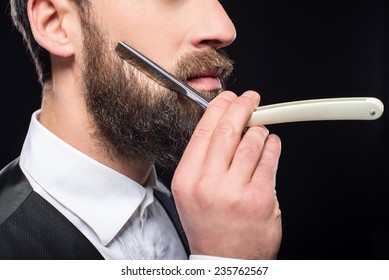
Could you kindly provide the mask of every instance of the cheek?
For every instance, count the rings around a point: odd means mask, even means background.
[[[113,6],[111,1],[98,1],[97,9],[99,10],[99,21],[114,48],[119,40],[123,40],[167,70],[171,71],[175,62],[185,51],[185,41],[187,37],[186,27],[184,17],[181,8],[172,9],[173,2],[166,2],[162,1],[148,5],[147,0],[117,0]]]

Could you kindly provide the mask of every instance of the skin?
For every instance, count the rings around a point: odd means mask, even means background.
[[[281,239],[281,215],[275,191],[276,172],[281,151],[280,139],[263,127],[244,128],[254,109],[258,106],[260,99],[258,92],[249,91],[238,97],[235,93],[226,91],[212,101],[195,130],[174,175],[172,189],[183,225],[187,235],[192,254],[198,254],[247,259],[276,259]],[[82,57],[83,49],[82,35],[77,9],[71,0],[28,0],[28,12],[34,36],[39,44],[51,53],[53,74],[52,82],[45,84],[40,122],[53,133],[77,149],[96,160],[142,184],[147,178],[154,162],[107,155],[101,148],[101,143],[93,136],[95,132],[83,93],[82,75],[83,63]],[[104,27],[112,43],[123,39],[166,69],[173,71],[175,62],[184,55],[201,50],[222,48],[232,43],[236,36],[235,27],[218,0],[153,0],[149,1],[125,0],[108,1],[104,0],[93,0],[93,9],[98,20]],[[198,78],[186,81],[198,91],[215,91],[221,86],[218,78],[205,74]]]

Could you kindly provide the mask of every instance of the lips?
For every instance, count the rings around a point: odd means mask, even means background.
[[[221,72],[221,69],[208,69],[204,71],[202,71],[193,75],[189,78],[188,77],[187,82],[190,86],[199,91],[209,91],[220,90],[222,86],[221,82],[219,77]]]

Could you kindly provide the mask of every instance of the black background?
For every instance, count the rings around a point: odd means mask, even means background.
[[[238,33],[236,41],[227,49],[235,64],[235,73],[228,88],[240,93],[251,88],[262,94],[262,105],[303,99],[337,97],[370,96],[379,98],[387,108],[389,97],[389,6],[386,0],[326,1],[281,0],[261,1],[239,1],[228,0],[221,2],[235,23]],[[277,178],[277,191],[283,215],[283,240],[278,259],[389,259],[389,227],[388,132],[388,112],[377,121],[331,121],[282,124],[268,126],[271,132],[279,134],[283,142],[283,150]],[[32,112],[39,108],[41,92],[33,66],[24,49],[20,36],[11,26],[9,15],[8,1],[1,1],[1,78],[0,111],[1,133],[0,168],[19,155]]]

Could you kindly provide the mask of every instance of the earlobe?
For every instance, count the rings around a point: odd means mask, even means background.
[[[28,15],[30,22],[32,32],[38,44],[51,53],[58,56],[67,57],[74,54],[74,46],[64,23],[64,19],[66,15],[66,3],[63,5],[57,0],[28,0]],[[68,1],[61,1],[64,2]]]

